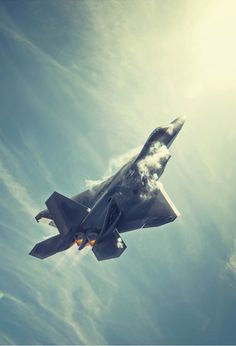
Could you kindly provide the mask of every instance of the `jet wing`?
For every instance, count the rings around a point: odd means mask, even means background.
[[[113,178],[113,175],[103,182],[95,186],[91,189],[86,190],[79,194],[75,196],[71,197],[71,200],[76,202],[87,208],[92,208],[97,200],[103,193],[107,188]],[[51,226],[56,227],[54,220],[53,222],[53,217],[49,211],[48,209],[44,209],[37,214],[35,218],[36,218],[37,222],[47,223]]]
[[[177,209],[164,189],[161,184],[159,189],[148,198],[142,196],[128,197],[120,200],[119,205],[122,212],[122,215],[117,226],[120,233],[137,229],[143,228],[156,227],[173,221],[180,215]]]
[[[59,192],[54,192],[49,198],[46,202],[46,205],[51,216],[54,222],[60,233],[64,235],[69,233],[74,228],[78,227],[80,224],[89,213],[88,208],[83,205],[58,193]]]
[[[44,259],[57,253],[63,251],[67,249],[72,245],[73,245],[73,241],[68,241],[59,234],[58,234],[41,242],[36,244],[29,254],[40,259]]]
[[[85,205],[81,203],[77,200],[68,198],[56,192],[54,192],[48,199],[45,203],[48,209],[46,209],[38,213],[35,218],[37,222],[47,223],[49,225],[57,228],[61,234],[67,234],[70,230],[73,224],[80,224],[89,212],[89,208]]]

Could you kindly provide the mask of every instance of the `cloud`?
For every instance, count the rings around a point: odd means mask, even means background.
[[[8,299],[18,304],[23,304],[23,302],[21,300],[14,296],[6,292],[4,292],[0,290],[0,300],[4,299]]]
[[[159,2],[108,2],[87,1],[85,6],[92,9],[84,22],[92,21],[95,30],[91,33],[94,43],[87,33],[81,39],[78,16],[79,11],[74,11],[73,4],[79,4],[83,2],[63,2],[63,6],[73,7],[67,13],[70,24],[71,12],[75,13],[78,25],[70,33],[71,39],[75,38],[73,50],[68,42],[64,50],[71,55],[80,70],[70,72],[68,61],[64,60],[65,66],[42,53],[41,47],[31,40],[22,40],[22,35],[16,27],[7,33],[22,47],[22,51],[32,52],[33,61],[38,57],[43,68],[42,75],[50,95],[52,85],[64,91],[66,96],[70,95],[70,104],[63,99],[68,110],[65,114],[56,112],[51,102],[43,104],[44,99],[39,99],[37,104],[31,97],[26,97],[27,103],[32,101],[33,109],[42,105],[46,127],[51,116],[55,117],[55,133],[61,127],[65,133],[62,142],[70,141],[74,156],[86,154],[85,161],[93,161],[94,167],[104,168],[104,162],[100,161],[96,146],[86,140],[88,134],[98,142],[109,133],[109,150],[118,145],[121,152],[134,145],[156,126],[169,117],[169,113],[183,110],[193,114],[196,119],[195,125],[209,119],[208,115],[197,111],[204,100],[200,100],[194,105],[186,102],[185,96],[191,86],[200,84],[204,89],[205,73],[200,73],[196,67],[201,47],[197,50],[187,48],[195,46],[191,38],[191,26],[185,26],[190,22],[194,24],[195,14],[203,11],[193,11],[186,21],[182,7],[159,6]],[[179,161],[180,181],[185,191],[173,182],[176,196],[189,211],[189,217],[185,208],[186,222],[190,219],[190,231],[183,228],[176,237],[159,232],[160,238],[150,254],[141,247],[140,256],[144,257],[144,262],[135,268],[130,263],[133,257],[131,252],[127,255],[122,268],[122,259],[114,263],[103,263],[99,265],[87,256],[85,261],[81,261],[71,248],[68,253],[59,254],[45,263],[40,263],[33,259],[24,259],[23,251],[15,237],[11,238],[13,246],[8,249],[8,244],[1,243],[8,250],[1,252],[8,269],[10,264],[13,272],[9,274],[17,277],[15,290],[19,290],[19,281],[26,292],[26,300],[30,309],[31,301],[38,306],[29,314],[24,312],[21,317],[31,316],[38,329],[45,330],[45,336],[50,343],[64,342],[69,335],[68,342],[79,340],[82,332],[82,343],[95,342],[105,344],[106,331],[110,322],[107,318],[113,310],[114,330],[119,338],[121,334],[128,344],[133,341],[129,329],[123,324],[123,331],[117,331],[117,325],[123,321],[127,290],[126,285],[135,292],[134,296],[137,300],[126,313],[131,312],[131,317],[140,315],[144,316],[139,331],[146,325],[141,342],[152,342],[152,337],[161,333],[156,326],[163,325],[163,344],[169,340],[169,330],[173,330],[172,337],[178,337],[185,329],[172,327],[171,323],[166,324],[165,312],[169,309],[162,309],[162,302],[168,302],[168,297],[180,298],[179,285],[185,287],[193,278],[184,279],[186,273],[191,275],[191,267],[178,267],[178,260],[185,262],[185,258],[179,255],[180,243],[186,245],[187,249],[194,248],[197,254],[207,242],[208,238],[202,238],[201,227],[207,237],[207,220],[194,214],[197,205],[207,211],[207,204],[214,203],[212,196],[200,201],[195,197],[195,206],[189,199],[192,186],[186,185],[186,179],[197,182],[202,174],[202,189],[196,189],[204,193],[205,187],[204,172],[199,164],[194,167],[193,155],[189,154],[191,159],[183,163]],[[16,171],[14,164],[10,169],[4,161],[4,184],[19,202],[24,198],[23,209],[33,206],[27,183],[23,183],[24,165],[21,161],[22,171]],[[85,75],[94,81],[83,86],[92,97],[88,101],[98,100],[103,111],[99,108],[94,112],[86,108],[77,112],[78,118],[71,115],[71,105],[79,110],[80,77]],[[109,161],[106,175],[110,175],[130,159],[124,154]],[[152,167],[159,169],[160,164],[151,157],[147,161],[142,163],[142,174],[151,175]],[[147,273],[154,272],[158,263],[158,280],[139,280],[145,263]],[[158,311],[149,308],[153,305],[146,297],[153,296],[160,304]],[[51,173],[47,171],[42,156],[42,162],[37,164],[41,170],[48,174],[46,178],[50,183]],[[203,153],[208,160],[215,155],[215,151],[209,152],[205,140]],[[78,181],[79,164],[73,179],[65,175],[61,180]],[[213,214],[214,219],[218,215],[226,222],[218,207]],[[228,209],[233,205],[229,200],[220,198]],[[173,272],[167,265],[169,253],[173,254],[169,263],[173,265]],[[190,135],[190,139],[197,140],[196,148],[200,137],[194,138],[195,128]],[[229,264],[234,269],[234,256],[230,255]],[[83,51],[82,42],[93,49]],[[82,123],[82,113],[86,114],[86,127]],[[201,271],[197,278],[198,282],[204,282]],[[138,254],[138,237],[135,236],[135,246]],[[141,288],[148,284],[149,295]],[[30,232],[25,220],[25,235]],[[145,261],[147,253],[154,260]],[[222,229],[226,235],[229,231],[225,225]],[[175,279],[175,273],[181,273],[181,278]],[[19,190],[17,199],[14,192],[15,187]],[[156,249],[163,250],[162,259]],[[110,288],[103,297],[104,287]],[[170,290],[173,286],[178,288],[174,293]],[[182,13],[180,22],[178,13],[175,8]],[[108,301],[112,301],[112,308],[108,308]],[[30,88],[35,88],[37,78]],[[171,174],[171,179],[176,174],[175,169]],[[190,174],[183,176],[183,169]],[[186,289],[185,299],[190,298]],[[34,232],[36,237],[41,237],[40,233]],[[209,138],[209,129],[204,138]],[[226,176],[227,185],[232,186]],[[38,18],[42,13],[35,11]],[[137,282],[132,281],[136,274]],[[23,256],[15,261],[17,255]],[[185,153],[189,153],[187,144]],[[185,243],[183,234],[187,234]],[[117,275],[121,267],[121,276]],[[121,304],[117,311],[117,302]],[[66,259],[61,264],[59,259]],[[61,25],[63,31],[67,26]],[[51,323],[53,331],[48,328]],[[129,276],[129,265],[132,275]],[[79,55],[74,47],[78,47]],[[213,110],[208,111],[215,116]],[[128,236],[132,243],[132,235]],[[169,302],[171,310],[173,304]],[[209,234],[210,245],[212,240]],[[198,250],[196,243],[200,244]]]
[[[111,159],[108,166],[109,167],[108,169],[109,175],[113,174],[124,165],[133,158],[136,157],[141,150],[142,148],[142,146],[138,146],[138,147],[131,149],[124,153],[116,157]]]
[[[22,206],[24,211],[31,217],[37,214],[37,208],[34,202],[31,198],[26,188],[18,182],[8,170],[4,167],[3,162],[0,161],[0,180],[5,186],[12,197]]]
[[[100,184],[106,180],[106,177],[105,177],[102,179],[95,180],[85,179],[85,184],[86,188],[90,189],[94,189],[92,188]]]
[[[160,189],[160,183],[158,180],[161,174],[162,174],[163,168],[171,156],[168,149],[165,145],[161,145],[158,141],[149,149],[149,152],[144,159],[140,160],[137,164],[138,169],[141,180],[145,186],[146,190],[141,193],[141,197],[145,198],[149,198],[153,192]]]
[[[234,273],[235,275],[236,273],[236,238],[235,236],[233,243],[233,249],[228,259],[228,261],[226,261],[225,268],[230,271]]]
[[[160,190],[164,191],[162,183],[159,180],[159,178],[162,173],[163,169],[171,156],[169,151],[167,147],[158,142],[157,142],[151,146],[148,153],[144,158],[137,162],[138,177],[137,184],[141,184],[140,191],[140,197],[146,199],[150,198],[155,190]],[[139,146],[128,151],[110,160],[108,166],[108,170],[105,176],[98,180],[92,180],[86,179],[85,184],[87,188],[92,189],[106,180],[128,162],[132,159],[136,157],[141,150],[143,146]],[[179,216],[179,212],[175,211]]]
[[[230,269],[230,270],[236,274],[236,252],[232,254],[229,259],[227,263],[226,264],[226,268]]]
[[[139,147],[133,148],[122,154],[110,159],[108,163],[108,168],[104,175],[101,179],[95,180],[86,179],[85,182],[86,187],[90,189],[100,184],[110,177],[110,176],[114,174],[123,166],[133,158],[138,155],[142,148],[142,146],[137,146]]]
[[[9,336],[4,333],[0,331],[0,336],[1,344],[4,345],[11,345],[15,344],[14,340],[9,337]]]
[[[22,143],[26,146],[33,160],[34,165],[35,164],[37,168],[37,172],[39,172],[47,182],[52,189],[55,189],[55,178],[49,168],[47,163],[48,160],[46,154],[43,156],[40,151],[39,149],[39,145],[32,136],[28,134],[27,136],[26,131],[22,132],[22,130],[18,130],[21,138]],[[24,159],[24,155],[22,155],[22,160]],[[45,157],[46,156],[47,161],[46,162]]]
[[[162,172],[164,166],[171,156],[168,149],[165,145],[161,145],[158,141],[155,144],[151,146],[148,153],[145,158],[137,162],[137,166],[139,177],[139,179],[145,188],[145,193],[143,190],[140,195],[143,198],[150,198],[153,192],[158,189],[162,188],[162,184],[158,180]],[[128,151],[116,157],[111,159],[108,164],[108,170],[105,176],[98,180],[92,180],[86,179],[85,182],[86,187],[90,189],[102,183],[103,182],[116,172],[123,166],[132,159],[136,157],[141,150],[143,146],[139,146]]]

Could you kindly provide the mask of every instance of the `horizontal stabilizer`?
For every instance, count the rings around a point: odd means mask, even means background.
[[[118,257],[125,251],[126,247],[126,246],[120,235],[116,229],[114,231],[101,240],[98,240],[98,241],[92,249],[98,261],[100,261],[114,258]]]
[[[69,242],[71,243],[66,242],[64,238],[61,235],[57,235],[36,244],[29,254],[40,259],[43,259],[53,255],[57,253],[58,252],[63,251],[69,248],[73,243]]]
[[[72,229],[76,229],[81,223],[88,214],[89,212],[87,207],[56,192],[54,192],[49,198],[46,202],[46,205],[54,222],[55,222],[56,226],[61,234],[65,234],[69,233]]]

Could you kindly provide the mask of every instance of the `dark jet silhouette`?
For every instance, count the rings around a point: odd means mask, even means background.
[[[76,243],[81,251],[88,244],[99,261],[119,257],[127,247],[119,234],[121,233],[143,228],[156,227],[174,221],[179,214],[176,208],[171,201],[159,180],[170,157],[169,147],[181,129],[185,121],[184,117],[179,117],[167,126],[155,129],[138,155],[134,157],[121,168],[117,173],[100,184],[75,196],[70,199],[56,192],[52,194],[46,202],[47,209],[39,213],[36,217],[37,222],[44,221],[58,229],[59,234],[36,244],[31,251],[30,255],[43,259],[65,250]]]

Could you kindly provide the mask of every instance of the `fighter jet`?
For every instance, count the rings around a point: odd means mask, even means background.
[[[167,194],[159,180],[171,156],[168,149],[186,121],[184,117],[179,117],[166,126],[156,128],[151,134],[140,152],[128,162],[115,174],[101,183],[71,198],[66,197],[54,191],[45,203],[47,208],[39,213],[35,218],[37,222],[45,222],[57,228],[58,234],[35,245],[29,254],[38,258],[43,259],[65,250],[76,244],[80,252],[85,246],[90,246],[98,261],[119,257],[125,251],[126,246],[120,234],[134,230],[160,226],[173,221],[178,217],[179,213]]]

